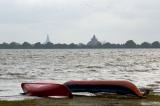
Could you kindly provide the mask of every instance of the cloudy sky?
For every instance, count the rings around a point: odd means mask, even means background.
[[[0,0],[0,43],[5,42],[10,42],[15,41],[21,43],[25,41],[32,43],[38,42],[42,42],[46,39],[46,35],[49,34],[50,40],[54,43],[70,43],[72,42],[77,43],[81,42],[86,44],[95,33],[97,38],[101,41],[116,43],[123,43],[127,40],[133,39],[138,43],[145,41],[152,42],[156,40],[160,40],[160,0]]]

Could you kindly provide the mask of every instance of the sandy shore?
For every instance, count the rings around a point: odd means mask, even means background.
[[[27,100],[9,101],[0,101],[0,106],[160,106],[160,96],[152,95],[150,95],[145,98],[139,99],[141,98],[137,98],[122,96],[114,96],[108,95],[110,96],[91,96],[93,97],[85,96],[73,96],[75,97],[71,99],[67,98],[45,98],[33,99]]]

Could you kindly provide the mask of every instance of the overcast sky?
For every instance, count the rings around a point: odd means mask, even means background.
[[[83,43],[87,43],[94,33],[100,41],[104,41],[114,43],[123,43],[128,40],[133,39],[136,43],[140,43],[144,41],[152,42],[160,39],[160,0],[0,0],[0,43],[6,42],[10,42],[15,41],[21,43],[27,41],[31,43],[40,42],[44,42],[48,33],[50,37],[50,40],[54,43],[72,43],[70,42],[78,43],[82,42]]]

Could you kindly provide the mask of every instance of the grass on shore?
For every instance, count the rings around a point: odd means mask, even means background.
[[[73,99],[65,98],[58,99],[54,98],[44,98],[38,99],[15,101],[0,101],[0,106],[160,106],[160,96],[156,95],[148,95],[146,98],[142,98],[142,99],[130,97],[129,98],[125,96],[106,96],[108,97],[100,96],[91,96],[93,97],[85,96],[74,96],[74,98]]]

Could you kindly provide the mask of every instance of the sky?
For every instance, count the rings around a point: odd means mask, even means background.
[[[14,41],[17,42],[22,43],[25,41],[32,43],[39,42],[45,42],[48,33],[51,41],[51,42],[56,43],[87,43],[91,38],[95,34],[99,41],[103,42],[120,43],[124,43],[128,40],[133,40],[137,43],[141,43],[145,41],[149,42],[158,41],[160,40],[160,0],[0,0],[0,43],[7,42],[9,43]]]

